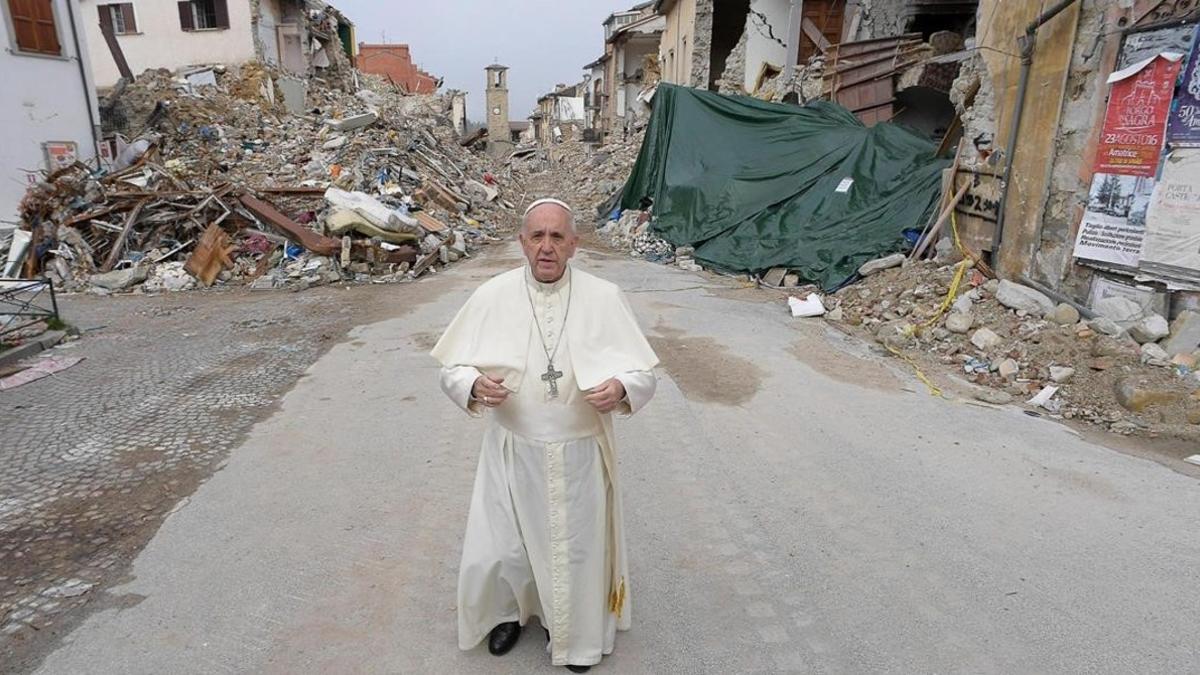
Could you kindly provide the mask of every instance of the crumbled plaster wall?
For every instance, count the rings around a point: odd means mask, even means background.
[[[738,42],[727,58],[722,76],[717,81],[718,91],[723,94],[745,94],[743,86],[745,79],[747,50],[750,38],[751,23],[749,20]]]
[[[710,58],[714,9],[714,0],[697,0],[694,28],[690,86],[707,89],[710,75]]]
[[[861,16],[859,27],[856,35],[851,38],[861,40],[900,35],[904,32],[908,22],[908,7],[910,3],[908,0],[860,0]]]
[[[1033,271],[1034,277],[1056,285],[1068,277],[1074,277],[1074,283],[1068,280],[1070,286],[1082,286],[1090,276],[1082,268],[1072,269],[1072,252],[1079,219],[1089,187],[1081,176],[1082,155],[1087,145],[1100,130],[1092,127],[1096,101],[1108,95],[1105,79],[1108,69],[1102,62],[1105,13],[1108,9],[1106,0],[1085,0],[1081,5],[1080,22],[1068,77],[1046,200],[1042,221],[1041,241],[1035,256]]]
[[[949,97],[959,114],[963,125],[965,142],[959,161],[963,167],[973,169],[989,166],[996,167],[1001,163],[1003,149],[995,147],[996,128],[995,91],[993,83],[987,72],[985,60],[977,53],[961,65],[959,74],[952,86]],[[972,90],[977,90],[969,101]]]

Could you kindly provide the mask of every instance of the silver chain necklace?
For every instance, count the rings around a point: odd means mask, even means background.
[[[540,379],[547,384],[547,394],[549,398],[557,398],[559,393],[557,381],[563,376],[563,372],[555,369],[553,360],[556,355],[565,333],[567,320],[571,306],[572,290],[573,283],[570,274],[569,266],[567,270],[568,278],[568,295],[562,323],[563,327],[555,343],[552,351],[546,343],[545,336],[538,319],[531,291],[528,284],[526,284],[527,296],[541,343],[548,362],[546,371],[542,374]],[[530,276],[537,281],[530,269]]]

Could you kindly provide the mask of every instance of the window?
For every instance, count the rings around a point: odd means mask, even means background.
[[[229,17],[227,5],[227,0],[186,0],[178,3],[181,26],[182,30],[190,32],[202,30],[229,29]]]
[[[111,26],[113,33],[117,35],[134,34],[138,32],[132,3],[114,3],[98,5],[102,29]]]
[[[12,24],[17,50],[21,52],[62,56],[62,49],[59,41],[52,0],[8,0],[9,13]]]

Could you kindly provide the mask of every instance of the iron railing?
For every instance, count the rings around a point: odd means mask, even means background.
[[[53,282],[49,280],[36,280],[0,278],[0,335],[4,335],[48,319],[57,319],[59,315]]]

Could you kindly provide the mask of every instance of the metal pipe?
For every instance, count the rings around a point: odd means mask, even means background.
[[[1067,304],[1073,307],[1079,312],[1081,317],[1088,319],[1094,319],[1097,315],[1086,307],[1080,304],[1068,297],[1058,292],[1048,288],[1034,281],[1027,276],[1023,275],[1019,279],[1020,282],[1040,292],[1058,302]]]
[[[992,263],[998,262],[999,254],[1003,239],[1003,231],[1006,220],[1007,200],[1018,133],[1023,115],[1031,68],[1036,45],[1036,33],[1039,28],[1073,4],[1077,0],[1059,0],[1061,1],[1044,12],[1028,24],[1024,34],[1018,38],[1021,62],[1017,98],[1005,154],[1005,166],[1001,188],[1000,205],[992,246]]]
[[[78,68],[85,95],[85,100],[90,124],[93,143],[92,152],[98,154],[100,139],[98,135],[99,125],[93,112],[92,99],[93,91],[89,83],[83,61],[84,56],[80,46],[75,16],[73,0],[68,0],[66,3]]]
[[[790,0],[788,29],[789,33],[785,48],[787,52],[783,77],[784,82],[790,81],[798,64],[799,48],[802,41],[800,36],[803,12],[802,7],[802,0]]]

